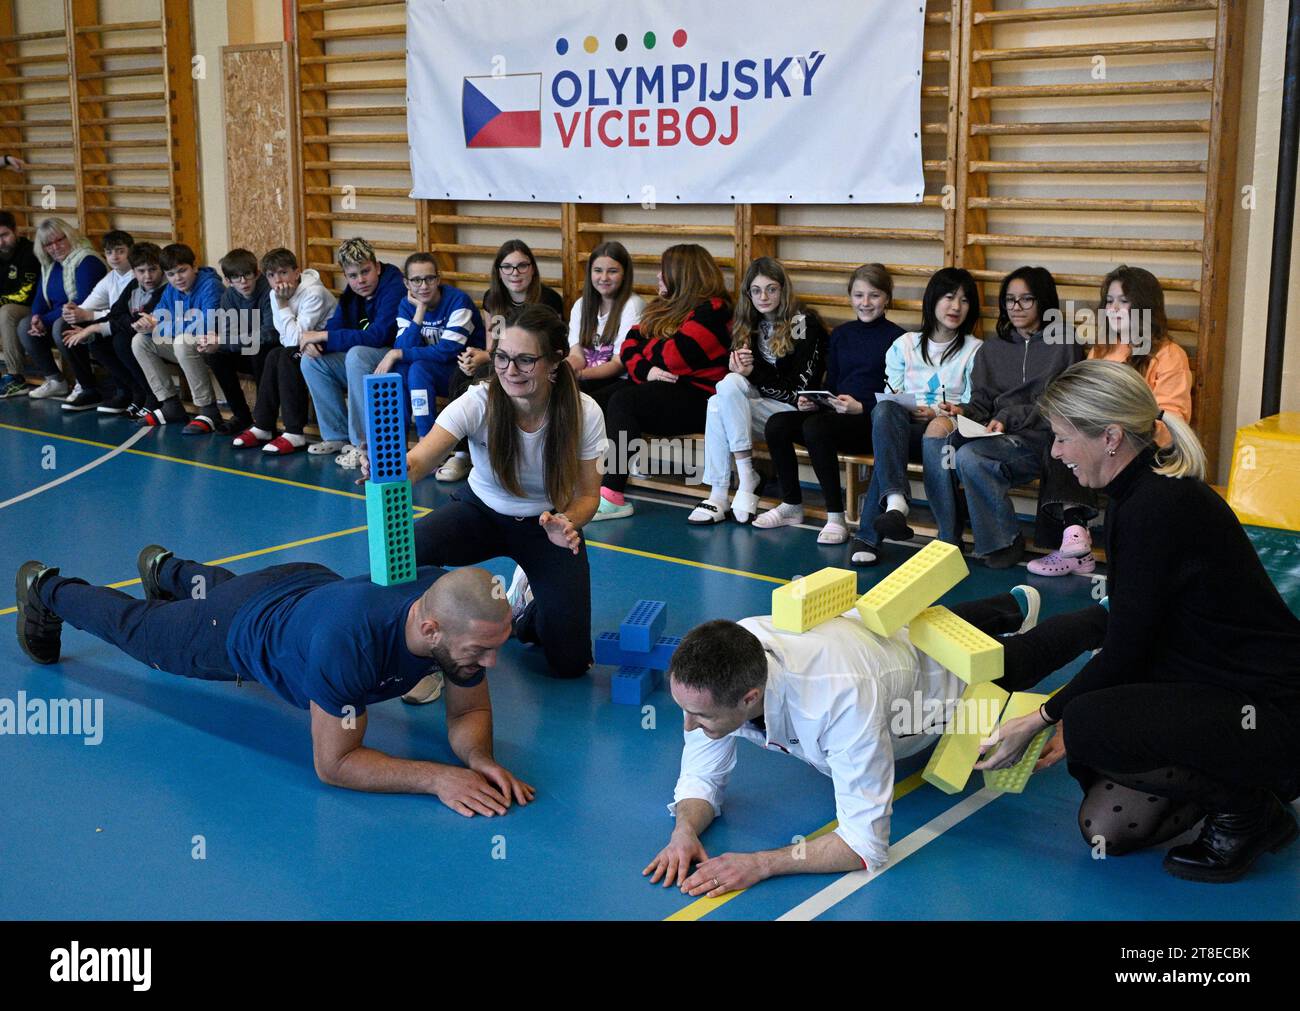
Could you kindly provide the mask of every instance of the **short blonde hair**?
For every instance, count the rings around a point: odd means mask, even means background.
[[[373,246],[363,238],[358,237],[345,240],[340,244],[336,252],[336,262],[342,268],[361,265],[367,262],[378,263]]]
[[[1044,416],[1064,419],[1085,436],[1097,438],[1111,425],[1117,425],[1138,452],[1155,443],[1156,421],[1162,420],[1172,437],[1171,447],[1157,451],[1153,471],[1164,476],[1205,478],[1207,463],[1204,451],[1191,427],[1177,414],[1160,410],[1151,390],[1136,370],[1125,364],[1100,360],[1084,360],[1069,367],[1050,383],[1037,404]]]

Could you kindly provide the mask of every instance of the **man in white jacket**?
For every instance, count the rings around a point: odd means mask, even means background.
[[[895,760],[924,750],[955,714],[965,683],[910,644],[906,627],[888,638],[868,630],[852,611],[799,635],[775,629],[769,616],[703,623],[687,635],[674,653],[669,674],[671,694],[684,711],[684,745],[680,775],[669,810],[677,822],[669,842],[642,872],[653,882],[678,885],[687,895],[715,897],[779,874],[844,872],[880,868],[887,862]],[[722,811],[722,800],[742,738],[803,760],[833,779],[838,825],[834,832],[796,845],[753,853],[728,853],[709,858],[700,835]],[[1062,621],[1059,615],[1038,626],[1039,594],[1032,587],[1018,586],[1009,594],[952,606],[953,611],[990,635],[1003,637],[1005,673],[998,683],[1009,691],[1026,689],[1101,641],[1105,624]]]
[[[274,324],[281,345],[272,349],[265,363],[253,413],[253,425],[234,438],[233,445],[237,448],[261,447],[264,453],[286,456],[302,449],[308,444],[303,432],[307,417],[308,391],[301,371],[299,342],[302,332],[320,330],[333,312],[337,299],[323,284],[315,269],[300,269],[295,254],[286,248],[276,248],[262,256],[261,267],[271,289],[270,299]],[[284,432],[275,437],[276,420],[283,414]]]

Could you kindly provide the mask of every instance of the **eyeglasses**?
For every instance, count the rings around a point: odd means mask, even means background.
[[[1018,297],[1008,296],[1004,298],[1004,303],[1007,308],[1024,309],[1032,308],[1036,302],[1036,298],[1030,294]]]
[[[440,277],[436,275],[413,276],[407,278],[407,283],[413,287],[420,287],[437,286]]]
[[[59,235],[55,237],[52,237],[43,243],[43,248],[47,250],[68,241],[66,235]]]
[[[530,374],[541,359],[541,356],[523,354],[513,356],[501,351],[495,351],[492,356],[493,364],[497,371],[507,371],[512,363],[518,372],[523,375]]]
[[[504,273],[517,274],[521,274],[531,269],[532,264],[527,261],[522,263],[514,263],[510,264],[506,263],[501,264],[499,269]]]
[[[754,286],[749,289],[749,295],[753,298],[758,298],[764,296],[773,297],[779,294],[781,290],[780,286],[776,285],[770,285],[764,288]]]
[[[252,281],[256,279],[256,274],[239,274],[237,275],[226,275],[228,281],[232,283]]]

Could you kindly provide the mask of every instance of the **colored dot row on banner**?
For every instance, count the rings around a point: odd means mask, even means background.
[[[593,35],[587,35],[583,41],[583,49],[590,54],[596,53],[600,46],[599,40]],[[678,48],[684,47],[688,38],[686,30],[680,28],[673,33],[672,40],[673,45]],[[641,39],[645,50],[653,50],[657,44],[657,35],[652,31],[647,31]],[[628,48],[629,40],[627,35],[619,33],[614,40],[614,47],[619,52],[623,52]],[[555,46],[557,54],[564,56],[569,52],[570,44],[568,38],[560,37],[556,42]]]

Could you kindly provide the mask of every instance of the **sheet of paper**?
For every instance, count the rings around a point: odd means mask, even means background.
[[[917,402],[915,394],[907,393],[889,393],[881,392],[876,394],[877,402],[891,401],[898,403],[909,411],[914,411],[917,407]]]
[[[990,432],[982,425],[962,415],[956,415],[959,434],[967,438],[979,438],[1004,434],[1000,432]]]

